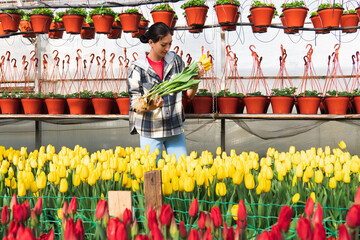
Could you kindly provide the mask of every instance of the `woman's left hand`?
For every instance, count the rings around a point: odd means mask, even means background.
[[[206,71],[205,70],[204,66],[199,62],[198,65],[197,63],[199,70],[199,74],[198,72],[197,78],[199,78],[204,75]]]

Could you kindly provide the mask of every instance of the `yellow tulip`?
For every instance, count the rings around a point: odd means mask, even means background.
[[[11,187],[11,180],[9,178],[5,178],[5,184],[7,187]]]
[[[350,183],[350,174],[349,173],[345,173],[344,175],[343,182],[346,183]]]
[[[75,174],[73,180],[73,185],[77,187],[78,186],[79,186],[81,182],[80,175],[79,174]]]
[[[319,184],[320,183],[322,183],[323,179],[323,174],[321,170],[316,170],[315,173],[315,182]]]
[[[66,178],[62,178],[60,181],[60,192],[63,193],[67,192],[68,188],[68,183]]]
[[[132,191],[135,192],[139,190],[139,182],[138,181],[134,179],[134,181],[133,179],[131,183],[132,189]]]
[[[233,176],[233,181],[235,185],[240,185],[242,183],[244,175],[243,177],[243,171],[237,170],[236,170]]]
[[[164,183],[162,185],[163,191],[163,195],[166,196],[171,195],[173,190],[172,184],[169,182]]]
[[[303,171],[302,164],[300,164],[296,166],[296,177],[301,178],[303,175]]]
[[[238,217],[237,219],[238,207],[240,206],[236,205],[233,205],[231,209],[231,215],[232,215],[234,220],[237,221]]]
[[[86,180],[89,176],[89,170],[87,166],[85,165],[84,164],[81,168],[80,173],[80,177],[82,180]]]
[[[297,193],[293,195],[295,196],[292,197],[292,201],[294,204],[298,202],[300,199],[300,195],[301,194]]]
[[[251,173],[247,173],[246,175],[245,173],[245,184],[246,188],[250,190],[254,188],[255,186],[255,181],[253,175]]]
[[[222,182],[218,182],[216,185],[215,192],[216,190],[216,195],[219,196],[225,196],[226,194],[226,187],[225,183]]]
[[[59,165],[59,169],[58,174],[59,172],[59,177],[62,178],[66,177],[66,167],[64,165],[61,165],[60,167]]]
[[[37,184],[34,180],[31,184],[30,188],[31,188],[32,193],[34,193],[38,192],[38,189]]]
[[[345,149],[346,147],[346,143],[344,141],[340,141],[340,143],[338,143],[338,144],[341,149]]]
[[[46,184],[46,177],[45,172],[41,171],[40,175],[38,177],[36,183],[37,181],[37,188],[40,189],[40,190],[45,188]]]
[[[14,171],[12,167],[9,167],[8,172],[8,176],[10,180],[14,175]]]
[[[290,154],[294,154],[295,152],[295,146],[290,146],[289,151]]]
[[[311,198],[312,198],[315,203],[316,201],[316,199],[315,192],[311,192],[310,197]]]
[[[343,179],[344,174],[342,170],[337,170],[339,171],[335,171],[334,174],[334,179],[337,181],[342,181]]]
[[[218,181],[222,181],[226,176],[225,175],[225,170],[223,166],[219,166],[221,167],[218,167],[218,171],[216,175],[216,177]]]
[[[197,177],[196,180],[197,185],[200,186],[204,185],[206,177],[205,178],[205,174],[204,172],[200,172]]]
[[[335,178],[333,176],[331,179],[330,177],[329,183],[329,187],[333,189],[336,188],[336,184],[337,186]]]
[[[187,192],[191,192],[194,190],[195,184],[195,180],[194,182],[193,178],[189,177],[185,177],[184,182],[184,190]]]
[[[11,182],[10,184],[12,189],[15,190],[17,188],[17,184],[15,178],[13,178],[12,177]]]
[[[173,176],[171,183],[173,192],[174,191],[178,191],[179,189],[179,179],[176,175],[174,178]]]
[[[333,169],[334,169],[332,164],[330,163],[326,165],[324,170],[326,174],[330,174],[329,175],[333,173]]]
[[[330,148],[331,147],[327,146],[325,148],[325,155],[330,155]]]
[[[140,165],[136,165],[135,168],[134,173],[135,171],[135,175],[137,179],[141,179],[143,176],[143,169],[142,165],[138,164]]]

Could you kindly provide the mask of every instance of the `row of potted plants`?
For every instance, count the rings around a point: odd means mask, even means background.
[[[290,87],[291,88],[277,89],[272,89],[272,92],[270,96],[266,96],[259,92],[248,93],[246,96],[241,93],[232,93],[227,89],[214,94],[205,89],[200,89],[192,101],[191,101],[185,97],[183,99],[183,105],[186,113],[194,112],[198,114],[209,113],[217,111],[220,113],[229,114],[243,113],[244,108],[245,106],[248,114],[257,114],[266,113],[271,102],[272,113],[281,114],[291,113],[294,105],[295,105],[297,112],[301,114],[317,114],[319,107],[322,113],[337,114],[360,113],[360,89],[355,89],[353,93],[346,92],[328,91],[327,92],[325,97],[321,96],[324,95],[316,90],[310,91],[309,89],[302,93],[295,95],[296,88]],[[217,109],[213,109],[214,105]]]
[[[86,114],[92,111],[90,111],[91,104],[95,114],[110,114],[113,109],[115,101],[116,101],[118,108],[120,114],[129,114],[129,96],[127,92],[122,92],[118,94],[110,91],[108,92],[101,92],[97,91],[93,92],[89,91],[83,91],[65,95],[52,93],[42,94],[44,93],[32,93],[18,94],[15,92],[11,93],[3,92],[0,98],[0,107],[2,114],[15,114],[19,113],[21,103],[21,105],[25,114],[41,114],[43,111],[44,103],[49,114],[64,114],[68,108],[70,114]]]

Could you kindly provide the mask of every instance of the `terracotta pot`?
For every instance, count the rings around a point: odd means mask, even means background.
[[[132,32],[136,33],[138,30],[141,18],[142,15],[137,13],[130,14],[126,13],[122,13],[118,15],[123,28],[123,32]]]
[[[0,23],[0,35],[4,35],[9,34],[3,30],[1,22]]]
[[[360,7],[359,7],[355,9],[359,18],[360,18]]]
[[[112,25],[114,21],[115,17],[112,15],[104,14],[106,15],[93,15],[92,18],[94,24],[95,30],[96,33],[103,34],[107,34],[111,32]]]
[[[22,98],[21,101],[24,111],[25,114],[41,114],[42,112],[42,108],[44,99],[38,98]]]
[[[0,103],[1,113],[4,114],[17,114],[19,109],[20,103],[20,99],[16,98],[2,98],[1,100],[0,98]]]
[[[171,32],[172,36],[174,33],[174,29],[176,25],[177,19],[173,18],[171,25]]]
[[[158,11],[151,11],[151,14],[153,19],[153,23],[162,22],[166,24],[170,29],[175,13],[174,11],[160,10],[156,10]]]
[[[92,98],[92,101],[91,99],[94,108],[95,114],[100,115],[105,115],[110,114],[113,106],[114,100],[113,98]]]
[[[284,33],[287,34],[295,34],[299,32],[299,30],[295,29],[284,29]],[[280,18],[283,25],[283,26],[287,27],[287,23],[286,20],[284,16],[281,16]]]
[[[112,27],[111,32],[106,36],[110,39],[116,39],[121,38],[122,30],[121,26],[121,22],[119,21],[114,21],[112,25]]]
[[[244,100],[248,115],[249,114],[263,114],[267,108],[266,106],[268,101],[266,96],[248,96],[244,97]]]
[[[95,35],[95,29],[84,29],[85,28],[92,27],[94,26],[89,24],[85,22],[83,23],[83,30],[82,28],[80,35],[82,40],[83,39],[94,39]]]
[[[129,106],[130,102],[129,97],[120,97],[116,99],[117,104],[119,109],[120,114],[123,115],[128,115],[129,113]]]
[[[253,7],[250,9],[254,24],[255,27],[267,27],[271,25],[271,23],[273,16],[275,12],[275,8],[273,7],[266,6],[262,7]]]
[[[19,26],[22,16],[21,14],[13,13],[1,13],[0,16],[0,21],[2,24],[3,30],[6,32],[17,32],[19,28]]]
[[[48,33],[53,19],[52,17],[45,15],[41,15],[37,14],[35,15],[31,15],[30,17],[32,26],[35,33]]]
[[[50,37],[48,38],[55,39],[61,39],[63,36],[64,31],[49,31],[48,36]],[[50,28],[50,30],[52,30],[64,28],[64,24],[61,22],[52,22]]]
[[[137,38],[143,35],[144,34],[145,34],[147,26],[148,28],[149,21],[147,20],[141,20],[140,22],[138,31],[136,33],[132,33],[132,37],[135,37],[133,38],[137,37]]]
[[[66,14],[62,17],[66,33],[73,34],[80,34],[81,32],[85,17],[80,15],[70,15]]]
[[[238,12],[238,6],[234,4],[221,4],[217,5],[214,5],[214,8],[216,12],[218,20],[218,23],[221,25],[229,23],[234,23],[236,20],[236,15]]]
[[[20,23],[19,28],[20,26],[20,31],[23,32],[31,32],[33,31],[32,26],[30,21],[21,20]],[[35,38],[36,36],[35,32],[30,34],[22,34],[23,37],[30,38]]]
[[[294,97],[290,96],[271,96],[270,99],[271,104],[272,108],[274,114],[286,114],[291,113],[294,103]]]
[[[240,97],[217,97],[217,103],[219,110],[220,113],[227,114],[233,114],[237,113],[238,108],[239,100]]]
[[[360,96],[357,96],[353,97],[353,102],[355,106],[356,112],[358,114],[360,114]]]
[[[207,6],[203,6],[199,7],[188,7],[184,9],[186,14],[186,19],[188,27],[200,27],[204,26],[205,23],[208,10],[209,7]],[[198,32],[199,32],[199,29],[193,30],[194,31],[188,30],[193,33]],[[201,31],[202,33],[202,28]]]
[[[315,29],[316,28],[323,28],[323,26],[320,18],[319,15],[314,15],[316,16],[311,16],[310,19]],[[327,34],[331,32],[328,30],[318,30],[314,32],[316,32],[316,34]]]
[[[288,8],[283,10],[283,13],[287,23],[287,26],[293,28],[300,28],[304,26],[305,19],[307,15],[308,11],[308,8],[302,7],[299,7],[295,8]]]
[[[238,100],[238,106],[237,113],[243,113],[243,112],[245,105],[244,101],[242,97],[239,97]]]
[[[297,100],[300,114],[317,114],[321,100],[321,97],[305,96],[300,96],[302,97],[297,97]]]
[[[357,14],[344,14],[341,16],[340,23],[341,27],[353,27],[357,27],[359,22],[359,18]],[[355,28],[354,29],[350,29],[342,30],[343,33],[353,33],[357,31],[357,29]]]
[[[203,32],[203,28],[193,28],[188,30],[190,31],[188,32],[193,33],[199,33]],[[188,19],[186,18],[185,17],[187,24],[188,26]]]
[[[86,98],[67,98],[66,100],[69,107],[70,113],[70,114],[74,115],[78,115],[87,114],[88,112],[88,108],[90,101],[90,99]]]
[[[342,8],[326,8],[324,9],[318,10],[318,14],[320,17],[322,24],[323,27],[326,28],[330,28],[335,27],[335,28],[339,27],[341,15],[342,15],[344,9]]]
[[[342,97],[329,96],[325,97],[325,104],[329,114],[346,114],[350,98],[348,97]]]
[[[199,114],[211,113],[212,111],[212,102],[213,100],[211,96],[195,96],[192,101],[193,109],[194,107],[194,113]]]
[[[65,98],[47,98],[46,97],[45,102],[48,112],[48,114],[64,114],[65,110],[66,100]]]
[[[231,25],[227,26],[221,26],[221,29],[225,31],[236,31],[236,27],[238,26],[235,25]],[[237,12],[235,16],[235,19],[233,23],[237,23],[240,17],[240,12]]]
[[[267,32],[267,28],[265,27],[260,28],[256,27],[253,25],[251,26],[252,28],[253,33],[263,33]],[[248,18],[250,23],[254,23],[253,20],[253,19],[252,15],[249,15]]]

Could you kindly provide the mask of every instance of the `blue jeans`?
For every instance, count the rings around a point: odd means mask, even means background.
[[[150,153],[154,152],[157,147],[159,150],[159,154],[157,157],[156,161],[158,161],[162,156],[162,147],[164,144],[167,154],[171,156],[175,153],[177,159],[183,154],[187,155],[187,151],[185,137],[184,133],[182,133],[182,134],[169,137],[159,138],[151,138],[140,136],[140,148],[144,150],[146,145],[150,145]]]

